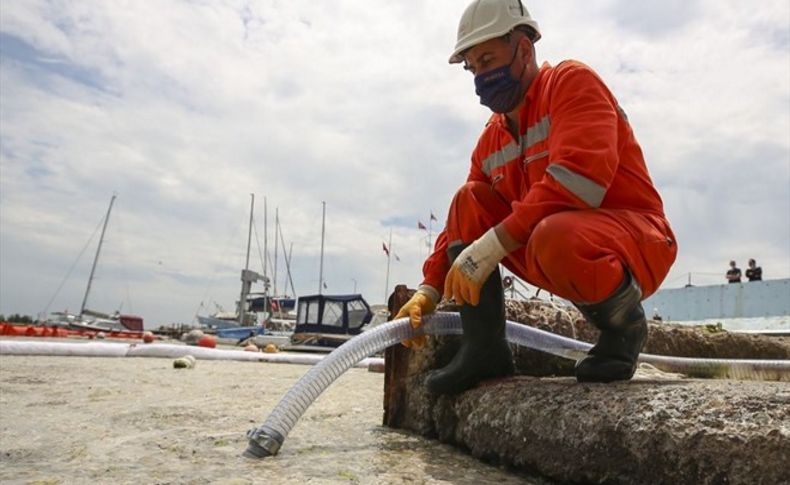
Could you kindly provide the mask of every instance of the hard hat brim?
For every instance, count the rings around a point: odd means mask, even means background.
[[[502,37],[510,32],[520,25],[526,25],[532,28],[535,33],[534,38],[530,39],[533,43],[537,42],[541,37],[537,24],[534,20],[524,20],[526,21],[516,23],[508,28],[501,31],[495,31],[483,36],[468,35],[466,39],[460,40],[456,45],[455,49],[449,59],[449,64],[454,64],[463,62],[463,53],[474,46],[495,38]]]
[[[456,47],[449,59],[449,64],[454,64],[464,62],[463,53],[467,50],[477,45],[492,39],[504,36],[512,29],[509,29],[503,32],[497,32],[478,38],[469,39],[456,45]]]

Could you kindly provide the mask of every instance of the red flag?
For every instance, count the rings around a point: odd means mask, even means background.
[[[438,223],[438,220],[431,211],[430,213],[430,219],[434,221],[437,221]]]
[[[389,255],[389,250],[385,242],[382,243],[383,250],[388,257]]]
[[[418,222],[417,227],[419,228],[417,229],[427,230],[426,226],[424,225],[419,221]]]

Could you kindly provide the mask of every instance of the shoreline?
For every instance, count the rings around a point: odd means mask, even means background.
[[[261,424],[280,399],[310,367],[270,363],[199,360],[194,369],[173,369],[173,359],[21,356],[0,356],[0,457],[0,482],[5,483],[214,483],[237,484],[267,483],[480,483],[490,479],[503,484],[545,483],[483,462],[440,442],[382,426],[383,374],[351,369],[331,385],[302,416],[276,457],[255,461],[241,456],[247,445],[246,431]]]

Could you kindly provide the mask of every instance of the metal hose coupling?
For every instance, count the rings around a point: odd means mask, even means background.
[[[276,455],[284,441],[284,437],[276,431],[264,425],[260,427],[251,429],[246,433],[249,440],[248,446],[242,455],[248,458],[264,458],[270,456]]]

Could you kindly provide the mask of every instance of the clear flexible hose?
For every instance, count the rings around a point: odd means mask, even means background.
[[[249,444],[244,456],[260,458],[276,454],[290,431],[309,406],[334,380],[360,360],[407,339],[423,334],[442,335],[463,333],[459,314],[440,312],[424,317],[424,327],[414,330],[406,317],[376,327],[353,338],[334,351],[308,371],[286,394],[271,412],[263,425],[248,432]],[[670,357],[641,354],[639,360],[650,363],[662,370],[698,376],[744,379],[790,380],[790,360],[751,360],[705,359]],[[513,343],[574,360],[584,356],[593,345],[520,324],[508,321],[506,330],[507,340]]]

